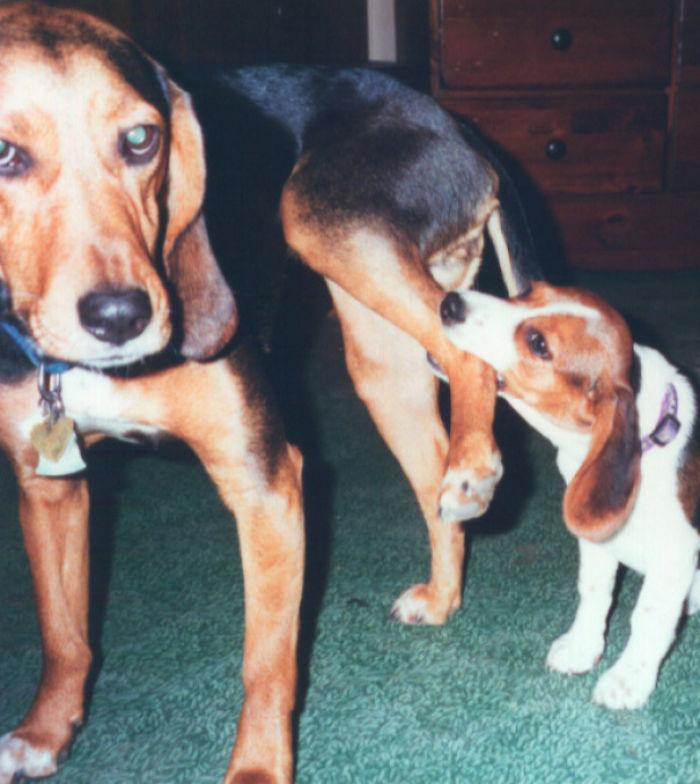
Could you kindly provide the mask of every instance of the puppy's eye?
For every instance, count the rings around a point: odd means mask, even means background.
[[[159,149],[161,136],[160,129],[154,125],[138,125],[121,134],[119,146],[122,157],[131,165],[141,165],[150,161]]]
[[[0,139],[0,176],[9,177],[21,175],[28,169],[31,163],[29,156],[25,151],[13,144],[5,140]]]
[[[552,358],[545,338],[541,332],[534,328],[528,328],[525,337],[527,345],[532,354],[543,360],[551,360]]]

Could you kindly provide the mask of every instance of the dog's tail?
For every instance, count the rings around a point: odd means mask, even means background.
[[[487,229],[497,257],[503,280],[509,296],[525,293],[531,286],[532,282],[544,279],[544,274],[537,260],[537,252],[529,221],[517,187],[507,167],[493,148],[466,122],[460,119],[458,123],[465,139],[493,167],[499,178],[499,206],[492,214],[487,223]]]

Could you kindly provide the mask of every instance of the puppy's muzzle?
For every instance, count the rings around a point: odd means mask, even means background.
[[[120,346],[137,337],[145,330],[152,318],[152,310],[148,294],[144,290],[137,288],[128,289],[108,289],[89,293],[81,298],[78,304],[80,322],[83,328],[100,341]]]
[[[440,306],[440,314],[443,325],[448,326],[465,322],[467,315],[467,306],[465,301],[458,292],[452,291],[445,296]]]

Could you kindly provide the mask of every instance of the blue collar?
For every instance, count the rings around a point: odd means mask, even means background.
[[[43,365],[45,372],[52,375],[64,373],[74,365],[63,361],[49,358],[44,355],[36,344],[24,330],[12,323],[5,320],[0,320],[0,326],[4,331],[15,343],[25,356],[37,369]]]

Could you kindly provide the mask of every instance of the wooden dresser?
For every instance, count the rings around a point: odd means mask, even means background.
[[[558,246],[570,263],[591,268],[622,269],[668,269],[700,265],[700,0],[430,0],[432,92],[445,107],[468,118],[483,134],[505,150],[541,198],[559,236]]]

